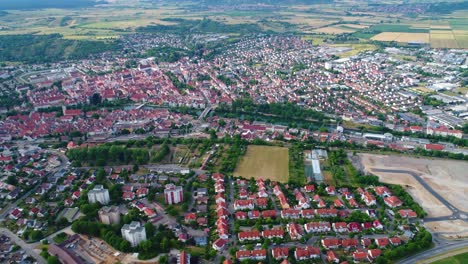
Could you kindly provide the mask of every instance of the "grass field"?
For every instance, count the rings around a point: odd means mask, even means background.
[[[433,262],[431,263],[434,264],[461,264],[468,263],[468,252],[453,256],[443,259]]]
[[[238,165],[234,173],[234,176],[241,176],[246,178],[265,179],[269,179],[273,181],[283,182],[287,182],[289,177],[289,153],[288,148],[283,147],[261,146],[249,145],[246,154]]]
[[[372,51],[377,49],[378,48],[374,45],[370,44],[336,44],[332,46],[339,47],[351,47],[352,49],[353,50],[337,55],[341,58],[343,58],[353,56],[358,54],[362,52],[368,51]]]

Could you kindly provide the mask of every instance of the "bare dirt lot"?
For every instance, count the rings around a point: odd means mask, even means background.
[[[451,215],[451,211],[419,184],[412,176],[398,173],[384,173],[372,171],[375,169],[389,169],[408,170],[420,173],[422,179],[449,202],[462,211],[468,211],[468,204],[466,203],[468,191],[468,162],[448,160],[420,158],[392,155],[391,156],[370,154],[359,154],[362,166],[365,171],[371,172],[379,177],[382,182],[403,185],[416,201],[422,205],[430,217],[438,217]],[[434,231],[455,232],[459,232],[461,226],[466,233],[468,229],[466,222],[460,221],[444,221],[442,222],[433,222],[430,226]]]
[[[435,232],[444,232],[443,236],[450,239],[454,239],[462,237],[468,237],[468,223],[461,220],[449,220],[445,221],[430,222],[424,223],[427,227]]]

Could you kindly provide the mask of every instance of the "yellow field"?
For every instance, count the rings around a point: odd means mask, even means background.
[[[372,40],[382,41],[386,41],[407,42],[421,42],[428,43],[429,41],[429,34],[427,33],[414,33],[394,32],[384,32],[372,37]]]
[[[431,47],[436,48],[458,48],[458,46],[457,42],[453,33],[453,31],[449,30],[431,30],[430,35],[430,41]]]
[[[468,34],[466,35],[455,35],[455,38],[457,43],[460,49],[461,48],[468,48]]]
[[[288,148],[283,147],[261,146],[249,145],[246,154],[238,165],[234,173],[234,176],[241,176],[246,178],[265,179],[269,179],[273,181],[283,182],[287,182],[289,177],[289,153]]]
[[[322,33],[333,34],[350,33],[355,32],[357,29],[356,30],[343,28],[336,26],[330,26],[332,27],[327,27],[321,28],[314,30],[314,31]]]

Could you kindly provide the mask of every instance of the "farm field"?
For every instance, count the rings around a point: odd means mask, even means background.
[[[396,32],[383,32],[371,38],[372,40],[385,41],[393,41],[406,43],[409,42],[416,42],[429,43],[429,34],[427,33],[416,33]]]
[[[234,176],[241,176],[246,178],[265,179],[269,179],[273,181],[287,182],[289,177],[289,153],[288,148],[283,147],[261,146],[249,145],[247,151],[234,172]]]
[[[352,33],[356,31],[356,29],[342,27],[336,26],[330,26],[332,27],[328,27],[320,28],[313,31],[317,32],[331,34],[351,33]]]

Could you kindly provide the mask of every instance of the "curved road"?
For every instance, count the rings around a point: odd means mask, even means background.
[[[467,222],[467,213],[460,210],[448,201],[437,192],[422,179],[418,173],[411,171],[407,170],[393,169],[382,169],[372,168],[370,172],[394,173],[407,174],[412,176],[419,183],[431,194],[450,210],[453,214],[449,216],[426,218],[423,220],[426,222],[432,221],[436,221],[453,220],[458,219]],[[466,247],[468,247],[468,240],[456,241],[452,241],[440,238],[437,234],[433,233],[433,241],[435,245],[432,249],[425,251],[405,259],[398,262],[400,264],[412,264],[444,253],[445,252],[454,250]]]
[[[431,194],[450,210],[452,211],[452,215],[450,216],[427,218],[424,219],[425,222],[434,221],[453,220],[458,219],[466,222],[468,221],[466,212],[462,211],[457,208],[443,197],[424,181],[420,176],[420,174],[408,170],[390,169],[381,169],[373,168],[370,170],[374,172],[393,173],[397,173],[406,174],[410,175],[417,181]]]

